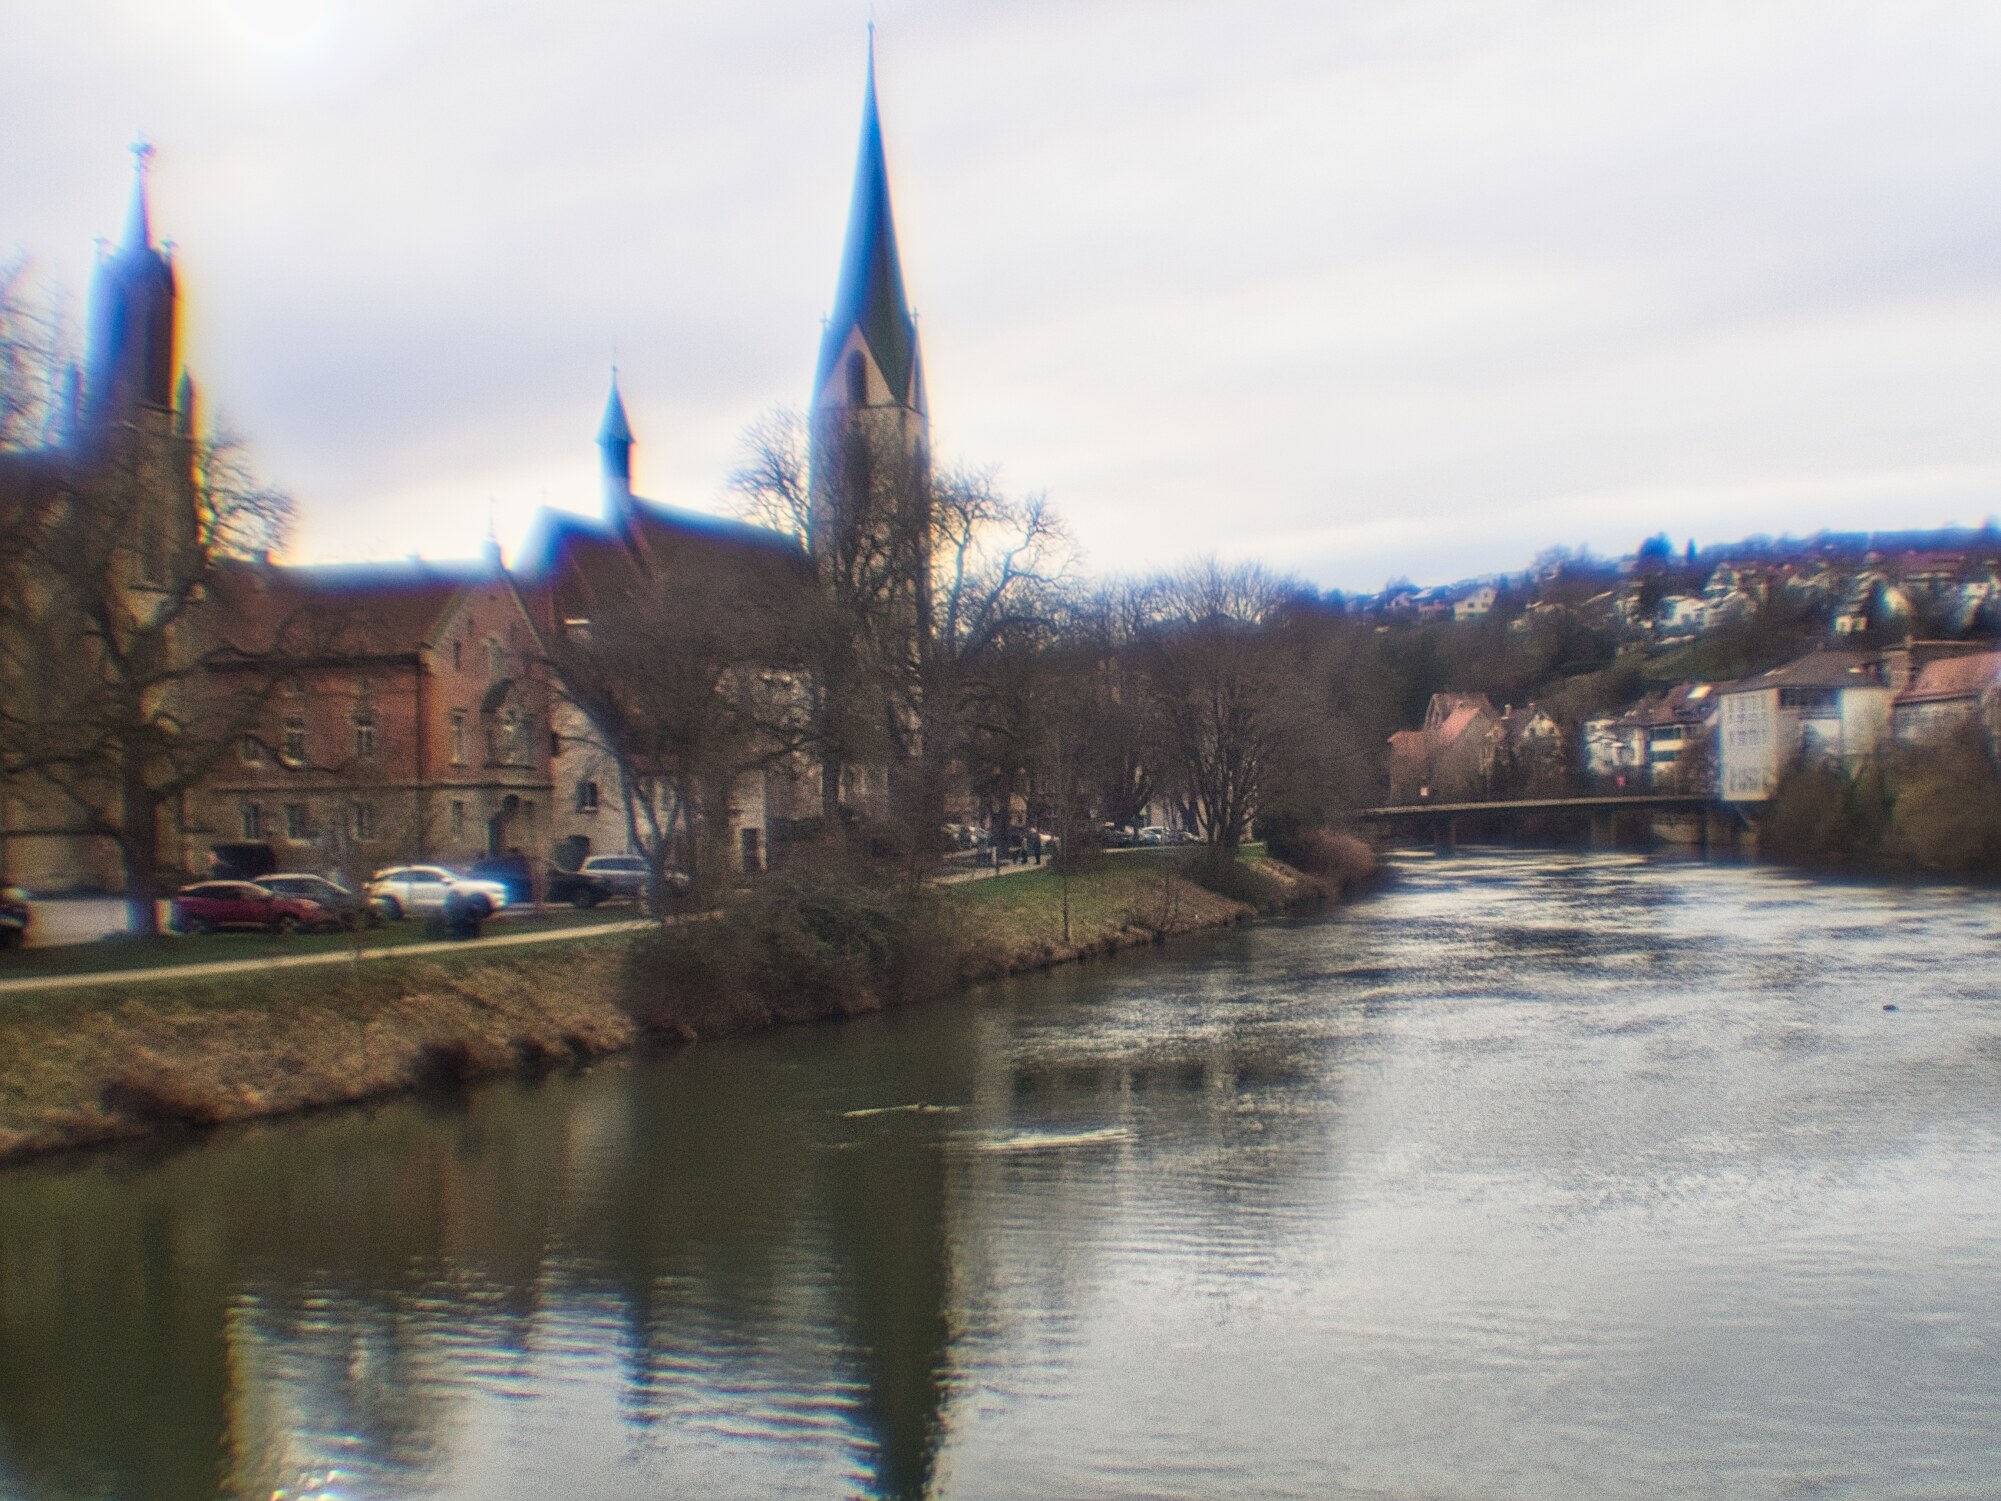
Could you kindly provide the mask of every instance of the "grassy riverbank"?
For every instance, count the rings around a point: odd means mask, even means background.
[[[953,993],[978,980],[1090,957],[1341,893],[1356,872],[1312,878],[1255,852],[1223,868],[1164,852],[1110,857],[1067,878],[1048,866],[902,897],[847,881],[773,881],[711,919],[628,937],[613,935],[540,946],[378,959],[373,962],[83,989],[17,992],[0,1007],[0,1159],[358,1101],[414,1088],[450,1088],[483,1076],[567,1066],[656,1037],[687,1040],[841,1016]]]

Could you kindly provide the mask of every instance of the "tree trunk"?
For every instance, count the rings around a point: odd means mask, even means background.
[[[158,936],[158,805],[139,777],[127,775],[121,797],[121,830],[118,841],[125,869],[125,885],[133,915],[134,931],[143,938]]]

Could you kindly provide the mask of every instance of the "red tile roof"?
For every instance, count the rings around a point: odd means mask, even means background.
[[[1908,688],[1896,697],[1899,704],[1974,697],[2001,679],[2001,651],[1988,651],[1938,659],[1927,663],[1919,669]]]

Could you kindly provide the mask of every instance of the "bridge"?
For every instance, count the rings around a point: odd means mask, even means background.
[[[1575,815],[1589,819],[1593,846],[1608,847],[1614,842],[1617,815],[1624,813],[1674,812],[1700,816],[1701,847],[1736,842],[1746,822],[1740,810],[1705,793],[1634,793],[1389,805],[1358,810],[1353,816],[1364,822],[1410,831],[1429,830],[1440,853],[1456,849],[1460,825],[1464,820],[1536,814]]]

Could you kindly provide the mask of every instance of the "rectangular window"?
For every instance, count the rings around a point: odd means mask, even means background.
[[[373,717],[369,716],[357,716],[353,725],[355,756],[357,760],[369,760],[374,758],[376,750],[376,732]]]
[[[375,809],[371,803],[358,802],[352,805],[352,823],[353,837],[358,841],[368,841],[375,839],[376,829]]]
[[[451,712],[449,727],[450,760],[453,765],[463,765],[466,757],[465,744],[466,715],[463,709]]]
[[[242,838],[247,841],[262,840],[264,833],[263,811],[260,804],[253,802],[242,804],[240,812],[240,824]]]
[[[259,765],[262,760],[262,745],[255,735],[245,735],[241,740],[239,748],[240,758],[245,765]]]
[[[310,838],[310,829],[307,806],[302,803],[287,803],[285,809],[286,838],[293,841],[304,841]]]
[[[306,760],[306,724],[304,714],[296,712],[287,715],[284,722],[283,759],[288,765],[303,766]]]
[[[578,782],[576,790],[576,811],[580,813],[594,813],[598,811],[600,794],[599,786],[593,779]]]
[[[450,806],[450,816],[451,832],[455,837],[464,834],[466,819],[466,803],[461,800],[453,800]]]

